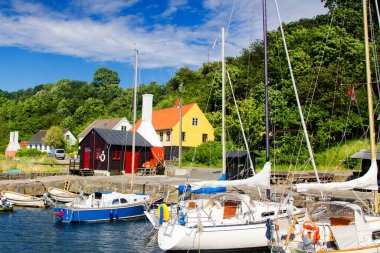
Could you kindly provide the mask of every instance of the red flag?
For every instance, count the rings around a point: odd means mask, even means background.
[[[354,86],[353,88],[348,90],[347,92],[349,96],[350,96],[352,101],[356,101],[356,98]]]

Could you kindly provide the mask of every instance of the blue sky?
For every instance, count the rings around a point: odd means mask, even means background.
[[[185,66],[196,69],[209,59],[218,60],[220,56],[220,45],[212,49],[215,38],[219,40],[221,27],[229,27],[226,44],[226,56],[237,56],[242,48],[248,47],[250,42],[262,37],[261,18],[262,20],[261,0],[91,0],[0,0],[0,89],[10,91],[27,88],[64,79],[91,81],[97,68],[104,66],[118,72],[121,78],[120,86],[124,88],[129,87],[133,84],[133,74],[134,48],[138,48],[140,70],[139,83],[149,83],[154,80],[163,85],[180,68]],[[309,18],[327,12],[320,0],[278,0],[283,22],[295,21],[301,18]],[[274,0],[268,0],[268,29],[275,29],[278,25],[275,9]]]

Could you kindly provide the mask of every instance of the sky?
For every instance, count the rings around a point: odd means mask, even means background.
[[[226,56],[236,56],[253,41],[262,38],[262,0],[53,0],[0,0],[0,89],[10,91],[28,88],[41,84],[54,83],[62,79],[78,80],[91,82],[95,71],[102,66],[118,72],[121,79],[120,87],[126,88],[133,86],[134,48],[139,50],[138,82],[147,84],[153,81],[163,84],[169,80],[180,67],[187,67],[197,70],[204,62],[220,60],[221,27],[226,27]],[[320,0],[278,0],[281,18],[286,23],[303,18],[310,18],[327,12]],[[278,23],[274,0],[267,0],[268,22],[268,29],[272,30],[278,27]]]

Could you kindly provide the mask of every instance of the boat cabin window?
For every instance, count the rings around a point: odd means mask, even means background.
[[[95,192],[95,199],[102,199],[102,193],[99,192]]]
[[[120,204],[120,200],[119,199],[115,199],[112,201],[112,205],[116,205]]]
[[[126,199],[122,198],[120,200],[121,205],[122,204],[128,203],[128,201]]]
[[[275,214],[273,210],[272,212],[264,212],[260,215],[263,217],[272,216]]]

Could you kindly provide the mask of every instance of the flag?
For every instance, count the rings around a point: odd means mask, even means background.
[[[349,96],[350,96],[352,101],[356,101],[356,98],[354,86],[353,88],[349,89],[347,92]]]

